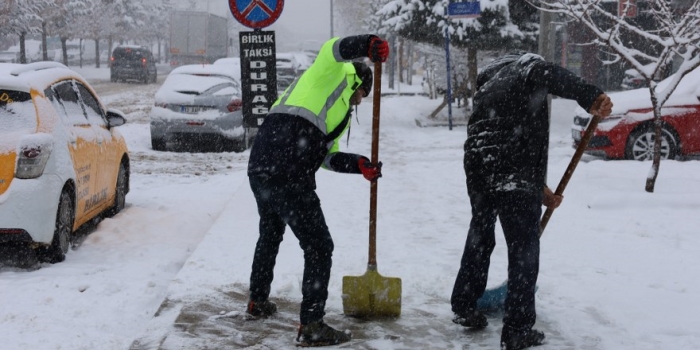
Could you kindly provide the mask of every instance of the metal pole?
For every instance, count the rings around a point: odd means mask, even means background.
[[[446,93],[448,109],[448,120],[449,130],[452,130],[452,118],[451,97],[451,77],[450,58],[449,45],[450,41],[449,36],[449,28],[447,20],[447,6],[445,9],[446,18],[445,35],[446,67],[447,73],[446,80],[447,78],[447,91]]]
[[[333,14],[333,5],[334,1],[332,0],[330,2],[330,37],[332,38],[334,37],[334,33]]]

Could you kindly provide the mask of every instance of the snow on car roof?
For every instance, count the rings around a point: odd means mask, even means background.
[[[240,81],[241,77],[241,66],[240,57],[225,57],[227,58],[222,58],[217,60],[212,64],[215,65],[220,65],[227,66],[230,67],[226,69],[231,69],[235,77]]]
[[[32,88],[42,92],[46,87],[59,80],[69,77],[84,80],[79,74],[60,63],[56,62],[37,62],[27,64],[5,63],[0,63],[0,87],[20,91],[29,92]]]
[[[235,82],[240,88],[240,84],[232,65],[187,65],[181,66],[171,71],[155,95],[156,102],[180,103],[184,103],[192,99],[193,94],[200,94],[216,85]]]

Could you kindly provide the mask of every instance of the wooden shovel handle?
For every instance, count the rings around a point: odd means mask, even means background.
[[[373,111],[372,134],[371,157],[371,161],[374,165],[378,163],[379,130],[380,112],[381,82],[382,68],[382,62],[375,62],[374,66],[373,87]],[[377,263],[376,258],[376,227],[377,205],[377,181],[375,178],[370,185],[370,202],[369,225],[369,243],[368,266],[376,268]]]
[[[562,195],[565,189],[589,142],[592,137],[597,126],[602,117],[598,115],[594,115],[584,133],[570,162],[555,191],[555,195]],[[540,238],[553,212],[555,208],[547,208],[541,219],[540,226]]]

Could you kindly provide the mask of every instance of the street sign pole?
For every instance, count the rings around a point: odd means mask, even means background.
[[[452,116],[451,101],[452,97],[451,84],[451,72],[449,46],[450,41],[449,34],[449,19],[478,18],[480,15],[480,2],[477,0],[464,0],[466,1],[454,2],[449,2],[445,10],[446,14],[445,39],[446,61],[447,71],[447,89],[448,109],[449,129],[452,130]]]

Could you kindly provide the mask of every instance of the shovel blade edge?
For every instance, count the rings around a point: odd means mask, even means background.
[[[342,296],[344,313],[349,316],[363,318],[395,318],[400,316],[401,310],[401,279],[393,277],[384,277],[378,274],[378,272],[369,270],[362,276],[343,276],[343,292]]]

